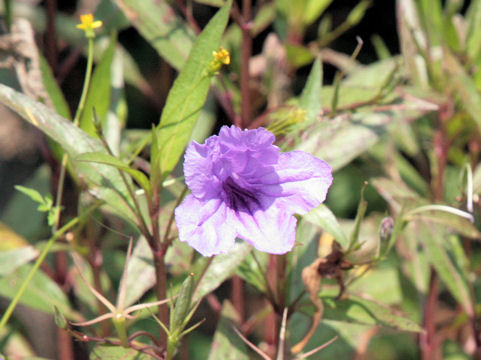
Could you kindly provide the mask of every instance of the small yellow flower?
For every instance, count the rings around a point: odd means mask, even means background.
[[[86,35],[88,38],[93,37],[95,36],[94,29],[101,27],[103,23],[100,20],[94,21],[94,18],[92,14],[86,14],[80,16],[81,23],[76,26],[79,30],[80,29],[84,30]]]
[[[215,59],[216,60],[221,63],[225,65],[229,65],[230,63],[230,54],[225,48],[221,47],[220,47],[218,53],[217,51],[213,51],[213,55]]]
[[[213,51],[213,58],[210,62],[207,69],[206,68],[206,73],[208,76],[212,76],[217,75],[222,65],[229,65],[230,63],[230,54],[227,50],[220,46],[219,51]]]

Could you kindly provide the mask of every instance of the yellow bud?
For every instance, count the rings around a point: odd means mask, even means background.
[[[225,65],[229,65],[230,63],[230,54],[225,48],[221,47],[220,47],[218,53],[217,51],[213,51],[213,55],[216,61],[217,61]]]

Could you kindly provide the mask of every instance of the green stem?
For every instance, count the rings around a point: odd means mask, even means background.
[[[93,38],[88,38],[88,53],[86,73],[85,76],[82,93],[73,122],[75,126],[79,125],[80,118],[84,108],[89,87],[92,72],[93,64],[93,54],[94,50],[93,45]],[[68,154],[65,152],[62,158],[61,166],[56,197],[56,206],[57,208],[61,205],[65,179],[67,163],[68,161]],[[60,220],[60,211],[58,211],[54,227],[54,232],[59,228]]]
[[[80,119],[84,109],[87,96],[91,78],[93,63],[94,42],[93,38],[88,38],[88,50],[87,65],[83,88],[80,100],[77,109],[74,119],[73,123],[77,126],[79,125]]]
[[[121,344],[124,348],[128,348],[130,347],[127,334],[125,322],[125,318],[122,314],[118,314],[113,318],[113,322],[120,340]]]
[[[8,321],[14,310],[19,301],[33,277],[35,273],[38,269],[44,260],[46,256],[50,250],[57,239],[70,229],[79,223],[83,219],[99,206],[99,204],[95,204],[88,209],[81,217],[77,217],[73,219],[57,231],[53,235],[48,241],[46,245],[27,276],[3,315],[0,321],[0,332]]]

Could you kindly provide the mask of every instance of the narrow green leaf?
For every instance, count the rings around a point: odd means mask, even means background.
[[[428,260],[435,269],[440,278],[447,287],[451,293],[468,314],[474,315],[474,310],[469,291],[466,275],[457,263],[453,263],[452,257],[453,253],[448,248],[448,237],[445,229],[417,221],[419,234],[425,247]]]
[[[387,124],[391,123],[392,119],[388,114],[372,113],[359,113],[351,115],[341,115],[329,121],[323,121],[315,124],[299,134],[301,140],[295,149],[311,153],[329,163],[334,171],[341,168],[377,143],[381,134],[385,133]]]
[[[228,300],[224,301],[220,319],[214,336],[208,360],[248,360],[249,358],[246,347],[242,339],[237,335],[233,329],[234,326],[238,326],[240,320],[239,316],[231,303]]]
[[[44,105],[0,83],[0,102],[4,104],[62,146],[65,151],[73,158],[83,153],[92,152],[106,152],[100,140],[91,137],[86,133]],[[101,164],[78,162],[74,164],[77,175],[89,183],[93,192],[99,198],[104,200],[111,206],[113,210],[130,220],[135,221],[135,217],[131,209],[133,205],[126,187],[117,170],[110,166]]]
[[[124,348],[120,346],[113,346],[109,345],[97,344],[93,348],[90,354],[89,360],[141,360],[150,360],[153,358],[150,355],[143,353],[131,348]]]
[[[459,234],[468,238],[474,239],[481,240],[481,234],[474,224],[467,219],[453,214],[441,211],[429,211],[427,212],[418,213],[410,217],[414,220],[420,220],[427,223],[430,223],[437,226],[441,226],[452,230]]]
[[[48,94],[54,108],[58,114],[67,119],[71,119],[72,118],[68,104],[50,68],[46,60],[39,51],[40,68],[42,75],[42,79],[44,87]]]
[[[160,164],[152,164],[153,167],[160,166],[163,180],[169,174],[177,163],[189,140],[198,115],[203,106],[206,99],[210,84],[210,77],[206,74],[209,64],[213,58],[211,53],[218,49],[221,37],[227,23],[232,0],[229,0],[225,6],[214,16],[196,40],[188,59],[170,91],[163,111],[158,129],[158,143],[160,147]]]
[[[321,59],[317,58],[313,65],[309,76],[305,86],[302,92],[299,102],[299,107],[305,111],[306,111],[306,118],[308,122],[312,122],[316,120],[319,115],[322,108],[321,96],[322,84],[322,70]]]
[[[175,12],[166,1],[144,0],[140,1],[136,0],[116,0],[115,2],[121,9],[132,24],[149,43],[156,49],[160,56],[166,60],[171,65],[178,70],[182,69],[190,51],[195,37],[194,33],[189,27]]]
[[[39,253],[34,247],[30,246],[23,247],[7,251],[0,251],[0,277],[7,275],[21,266],[27,263],[31,260],[35,258]]]
[[[102,124],[105,122],[110,103],[111,83],[111,69],[116,43],[116,35],[113,34],[109,45],[103,54],[102,58],[95,68],[92,77],[85,104],[84,110],[80,119],[80,128],[85,131],[90,135],[94,137],[98,136],[94,122],[94,116],[93,109],[94,109]]]
[[[481,22],[481,0],[472,0],[466,13],[467,28],[466,35],[466,50],[472,59],[477,58],[481,50],[481,43],[479,40],[481,37],[481,28],[479,25]]]
[[[90,162],[109,165],[114,167],[131,175],[134,180],[150,195],[151,189],[149,180],[145,174],[140,171],[131,168],[121,160],[111,155],[101,152],[92,152],[90,153],[85,153],[81,154],[74,159],[80,161]]]
[[[191,272],[183,282],[176,301],[175,304],[173,316],[173,320],[171,326],[171,332],[182,329],[186,324],[184,323],[188,315],[192,301],[192,295],[194,288],[195,283],[193,275]]]
[[[128,111],[124,88],[124,73],[123,68],[124,58],[124,54],[117,45],[114,54],[111,67],[110,86],[111,86],[110,95],[109,108],[104,121],[102,124],[102,133],[112,153],[116,156],[120,153],[120,147],[122,131],[125,125]]]
[[[255,18],[253,22],[252,33],[253,37],[254,37],[263,31],[274,21],[276,14],[276,10],[275,3],[264,3],[260,9],[257,13]]]
[[[399,330],[413,332],[423,332],[422,328],[417,324],[405,316],[401,316],[395,313],[387,306],[376,301],[366,299],[352,295],[348,297],[338,300],[334,297],[321,297],[325,306],[323,315],[323,319],[328,320],[332,320],[351,323],[356,323],[368,325],[380,325],[393,328]]]
[[[34,275],[31,282],[21,298],[20,303],[32,308],[54,315],[54,305],[68,318],[74,320],[79,321],[79,317],[70,307],[68,299],[56,283],[41,271],[39,270]],[[32,268],[31,264],[25,264],[4,277],[0,277],[0,295],[5,297],[11,299],[15,296],[25,278]]]
[[[334,237],[335,240],[341,245],[343,249],[349,249],[349,240],[342,230],[340,225],[337,220],[334,214],[322,203],[320,206],[312,210],[307,214],[303,216],[304,220],[310,223],[321,227],[327,232]]]
[[[332,0],[308,0],[305,8],[304,13],[303,21],[305,25],[309,25],[313,23],[325,10],[332,2]]]
[[[353,249],[352,248],[356,243],[358,243],[361,224],[364,218],[364,216],[366,212],[368,204],[367,202],[364,198],[364,191],[367,184],[366,182],[365,184],[361,191],[361,198],[359,203],[355,220],[354,227],[351,233],[349,245],[349,249]]]
[[[192,301],[195,302],[199,300],[204,296],[215,289],[222,284],[225,280],[229,278],[236,272],[237,268],[252,249],[250,245],[246,243],[236,244],[233,249],[232,249],[226,254],[217,255],[213,260],[198,285]],[[198,273],[205,265],[209,258],[202,258],[195,266],[193,272]]]
[[[444,53],[444,59],[447,65],[446,69],[449,74],[450,83],[458,95],[458,99],[478,126],[478,130],[481,129],[481,96],[477,89],[476,85],[471,77],[457,60],[447,49]]]
[[[43,197],[37,190],[30,188],[25,187],[20,185],[16,185],[15,188],[17,190],[21,192],[26,195],[35,202],[42,204],[44,203],[44,199]]]

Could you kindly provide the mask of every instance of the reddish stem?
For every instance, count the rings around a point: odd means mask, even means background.
[[[245,306],[244,301],[244,297],[243,280],[238,276],[234,276],[231,280],[231,301],[239,316],[240,322],[242,324],[244,320],[245,315],[244,310]]]
[[[437,275],[433,269],[431,269],[428,297],[424,309],[424,333],[420,335],[420,344],[422,360],[437,360],[437,342],[435,337],[436,333],[436,310],[438,298],[438,279]]]

